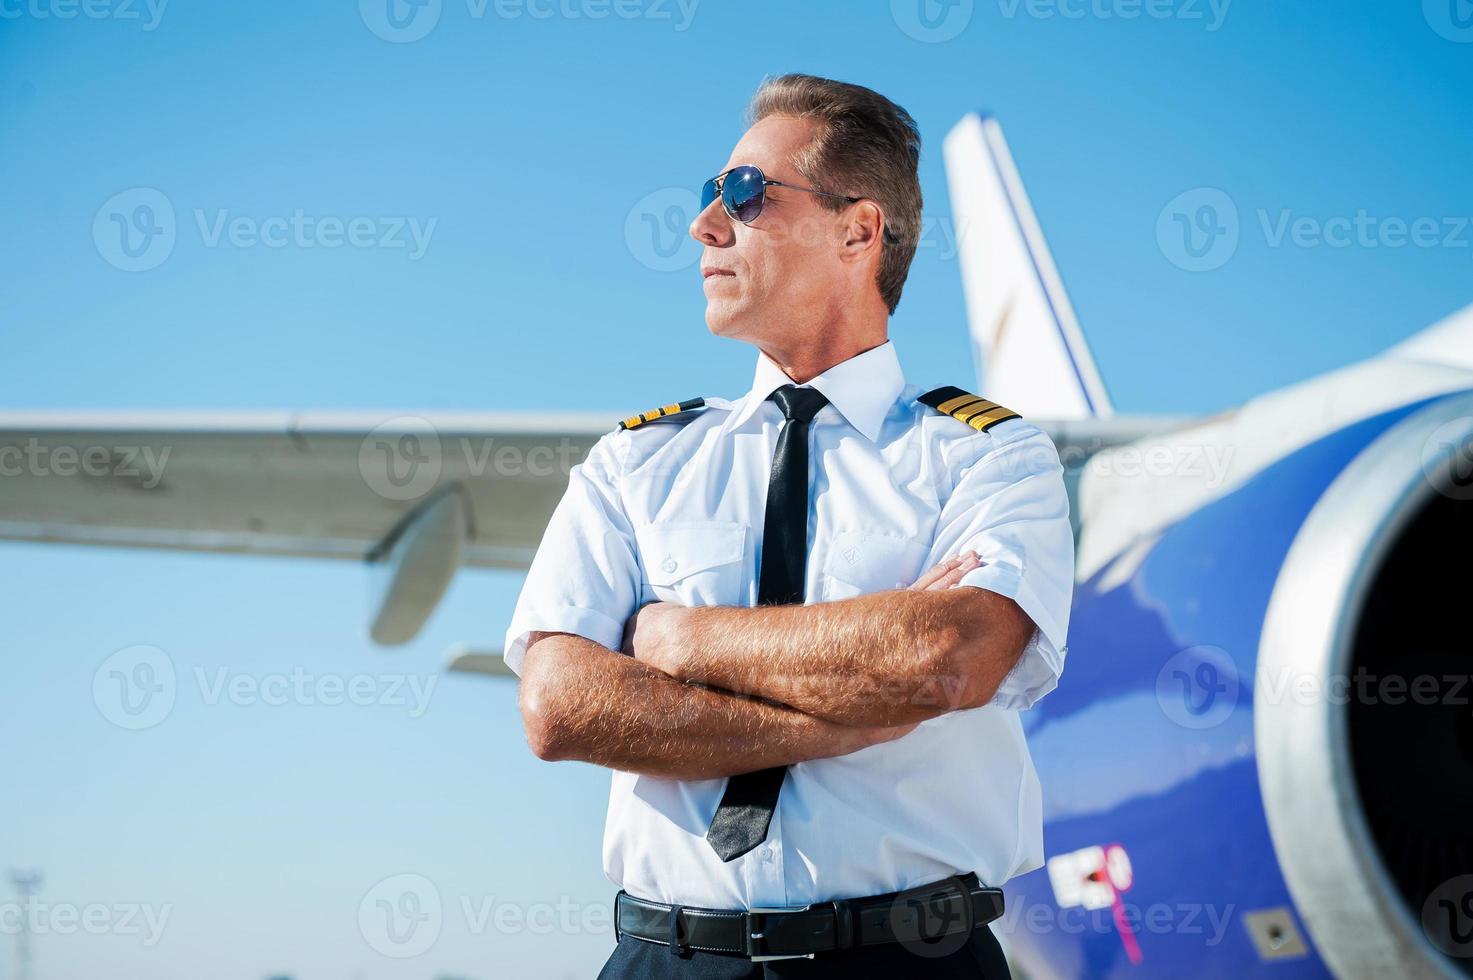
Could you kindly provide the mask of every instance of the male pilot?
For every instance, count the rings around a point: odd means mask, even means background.
[[[1061,465],[1050,438],[1018,414],[959,388],[909,385],[887,331],[914,253],[921,223],[918,129],[905,110],[871,90],[809,75],[765,80],[749,109],[750,126],[710,182],[690,232],[703,246],[702,273],[710,331],[757,347],[754,383],[742,398],[673,401],[619,422],[576,467],[540,544],[506,635],[505,660],[520,677],[520,707],[529,744],[541,760],[585,760],[614,770],[603,848],[604,871],[616,886],[616,947],[600,977],[1007,977],[1007,966],[989,924],[1002,913],[1001,883],[1042,864],[1041,796],[1017,714],[1055,687],[1063,666],[1073,580],[1073,545]]]

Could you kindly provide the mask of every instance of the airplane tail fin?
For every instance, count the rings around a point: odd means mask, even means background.
[[[1113,408],[1029,202],[996,118],[970,112],[946,135],[944,151],[969,323],[981,395],[1026,415],[1052,419],[1105,418],[1113,416]]]

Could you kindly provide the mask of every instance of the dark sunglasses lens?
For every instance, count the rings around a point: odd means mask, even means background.
[[[700,209],[703,213],[716,198],[719,194],[716,181],[714,178],[705,182],[702,189],[700,204]]]
[[[724,204],[729,214],[744,223],[754,220],[761,212],[764,202],[765,192],[764,177],[759,169],[749,166],[734,168],[724,179],[721,191]]]

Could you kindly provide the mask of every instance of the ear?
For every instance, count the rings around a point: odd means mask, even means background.
[[[883,212],[873,200],[863,199],[844,211],[846,220],[841,229],[842,239],[840,250],[841,262],[863,262],[872,257],[877,257],[883,246],[883,235],[885,224]]]

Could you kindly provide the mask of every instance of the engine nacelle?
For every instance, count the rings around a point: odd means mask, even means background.
[[[1023,717],[1044,792],[1047,867],[1009,883],[1009,909],[998,929],[1030,977],[1241,977],[1262,972],[1284,977],[1451,977],[1468,975],[1473,959],[1473,755],[1473,664],[1456,615],[1463,584],[1461,556],[1473,542],[1472,393],[1431,396],[1359,419],[1296,448],[1113,556],[1077,583],[1064,683]]]

